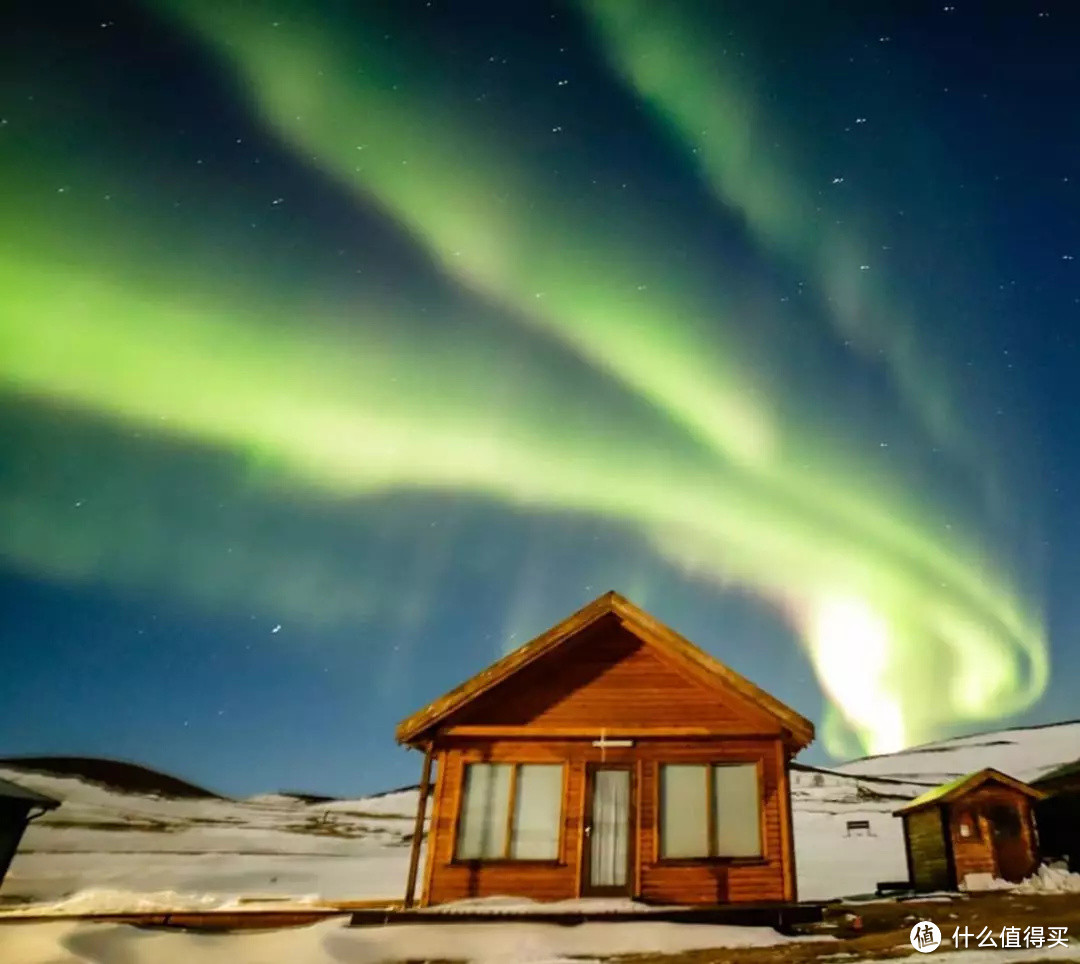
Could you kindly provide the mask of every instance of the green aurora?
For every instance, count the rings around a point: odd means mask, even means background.
[[[331,499],[421,491],[459,492],[530,510],[583,514],[637,532],[669,563],[720,586],[735,582],[774,602],[797,630],[833,709],[823,735],[836,753],[848,727],[870,752],[884,752],[932,735],[945,723],[1007,716],[1031,705],[1045,688],[1049,667],[1041,616],[974,532],[941,534],[947,511],[869,463],[844,440],[822,436],[830,405],[811,406],[777,374],[789,362],[743,322],[760,303],[727,277],[654,256],[673,245],[672,230],[632,197],[586,202],[501,136],[463,108],[432,109],[435,74],[406,77],[372,32],[356,42],[293,9],[288,31],[246,5],[194,1],[165,7],[216,53],[267,128],[296,156],[308,160],[364,204],[375,201],[462,292],[455,325],[413,334],[418,305],[407,298],[321,299],[308,283],[283,284],[271,298],[245,277],[206,263],[194,288],[162,251],[138,260],[137,241],[153,230],[134,210],[109,243],[142,263],[138,269],[88,252],[68,241],[80,199],[57,201],[56,216],[36,225],[15,199],[3,202],[28,230],[0,249],[0,381],[14,397],[68,406],[140,432],[264,460],[276,485],[303,487]],[[807,262],[822,290],[833,284],[803,238],[790,232],[798,211],[799,183],[786,170],[748,176],[739,137],[702,141],[709,181],[781,254]],[[108,580],[115,575],[24,528],[8,527],[0,549],[18,567],[63,578]],[[687,101],[649,84],[648,53],[627,48],[611,5],[595,7],[616,61],[679,130],[690,130],[705,94]],[[903,348],[884,328],[871,336],[886,347],[905,399],[923,416],[945,404],[920,392]],[[796,351],[813,351],[837,334],[799,334]],[[841,308],[830,320],[841,334],[852,324]],[[931,434],[949,436],[942,419],[926,418]],[[651,223],[651,243],[630,226]]]
[[[839,334],[867,356],[884,360],[909,406],[936,440],[976,461],[984,454],[968,435],[954,391],[949,386],[940,362],[940,344],[928,351],[926,332],[916,332],[908,313],[863,274],[866,261],[878,261],[878,253],[850,223],[852,214],[845,209],[843,219],[821,219],[814,214],[829,203],[797,158],[804,156],[786,134],[784,118],[772,116],[752,77],[759,66],[753,57],[715,56],[718,44],[704,6],[692,3],[676,6],[639,0],[582,0],[582,7],[596,27],[611,62],[682,143],[719,201],[743,213],[761,244],[814,276],[832,309],[829,315]],[[858,210],[871,212],[875,206],[867,197]]]

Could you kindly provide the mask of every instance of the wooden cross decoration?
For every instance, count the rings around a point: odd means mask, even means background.
[[[601,749],[601,756],[602,762],[606,762],[606,749],[609,747],[629,747],[633,746],[634,741],[629,739],[620,739],[608,740],[606,737],[606,729],[602,727],[600,739],[593,741],[592,745]]]

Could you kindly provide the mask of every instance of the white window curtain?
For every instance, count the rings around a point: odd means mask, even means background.
[[[590,848],[590,883],[599,887],[618,887],[626,884],[628,868],[630,785],[630,772],[626,770],[597,770],[594,775]]]
[[[466,860],[516,859],[523,860],[557,859],[562,806],[563,767],[559,765],[533,765],[472,763],[466,765],[456,852],[457,859]]]
[[[734,765],[720,765],[712,767],[716,836],[714,853],[719,856],[742,857],[761,855],[758,769],[755,764]]]
[[[462,859],[497,859],[505,856],[505,838],[509,800],[511,765],[476,763],[466,766],[462,808],[456,856]]]
[[[660,768],[661,775],[660,802],[661,832],[661,857],[670,859],[704,857],[709,855],[709,834],[706,798],[708,767],[701,765],[665,765]]]
[[[563,767],[555,765],[521,765],[518,772],[515,793],[515,810],[510,842],[510,857],[516,859],[557,859],[558,851],[563,783]]]
[[[660,855],[668,859],[688,859],[710,857],[752,857],[761,855],[760,806],[760,790],[757,764],[668,764],[660,767]],[[712,797],[712,823],[710,827],[708,794]]]

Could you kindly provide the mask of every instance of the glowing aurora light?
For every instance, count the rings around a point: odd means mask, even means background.
[[[608,59],[667,127],[677,135],[719,201],[741,212],[764,245],[812,274],[831,307],[830,318],[851,347],[887,364],[906,401],[936,439],[986,473],[983,453],[968,435],[959,403],[935,352],[927,350],[914,335],[909,312],[873,284],[875,275],[862,274],[868,250],[867,240],[845,222],[819,213],[828,202],[799,175],[799,145],[791,143],[783,123],[754,88],[752,58],[718,56],[692,5],[653,3],[648,0],[581,0],[580,6],[595,27]]]
[[[336,319],[308,306],[305,329],[285,324],[272,300],[247,291],[249,302],[210,282],[201,292],[148,290],[99,266],[89,269],[32,249],[0,261],[0,281],[6,293],[0,377],[11,391],[56,399],[161,433],[264,454],[308,484],[343,494],[441,488],[473,492],[516,505],[590,513],[641,531],[667,559],[716,579],[734,579],[783,604],[807,645],[824,688],[871,751],[892,749],[952,719],[1001,716],[1029,704],[1046,685],[1046,651],[1039,620],[967,539],[943,543],[907,501],[858,480],[851,457],[824,446],[807,466],[793,407],[758,383],[739,334],[737,305],[713,312],[691,277],[674,285],[639,242],[559,200],[556,191],[494,137],[470,130],[465,119],[433,116],[422,97],[381,83],[377,61],[361,74],[344,40],[299,16],[294,30],[276,31],[244,6],[185,3],[175,9],[233,65],[262,117],[288,144],[364,197],[377,199],[454,278],[614,378],[623,391],[652,406],[653,419],[627,426],[610,398],[590,396],[596,416],[582,420],[582,401],[550,370],[518,371],[513,395],[486,395],[491,351],[468,339],[444,341],[441,353],[418,353],[391,318],[372,311],[346,340],[334,335]],[[945,700],[927,685],[944,673],[954,682]]]

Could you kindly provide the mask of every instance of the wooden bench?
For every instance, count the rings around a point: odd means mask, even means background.
[[[871,830],[870,820],[847,820],[845,836],[851,836],[853,831],[859,831],[863,832],[868,836],[874,836]]]

